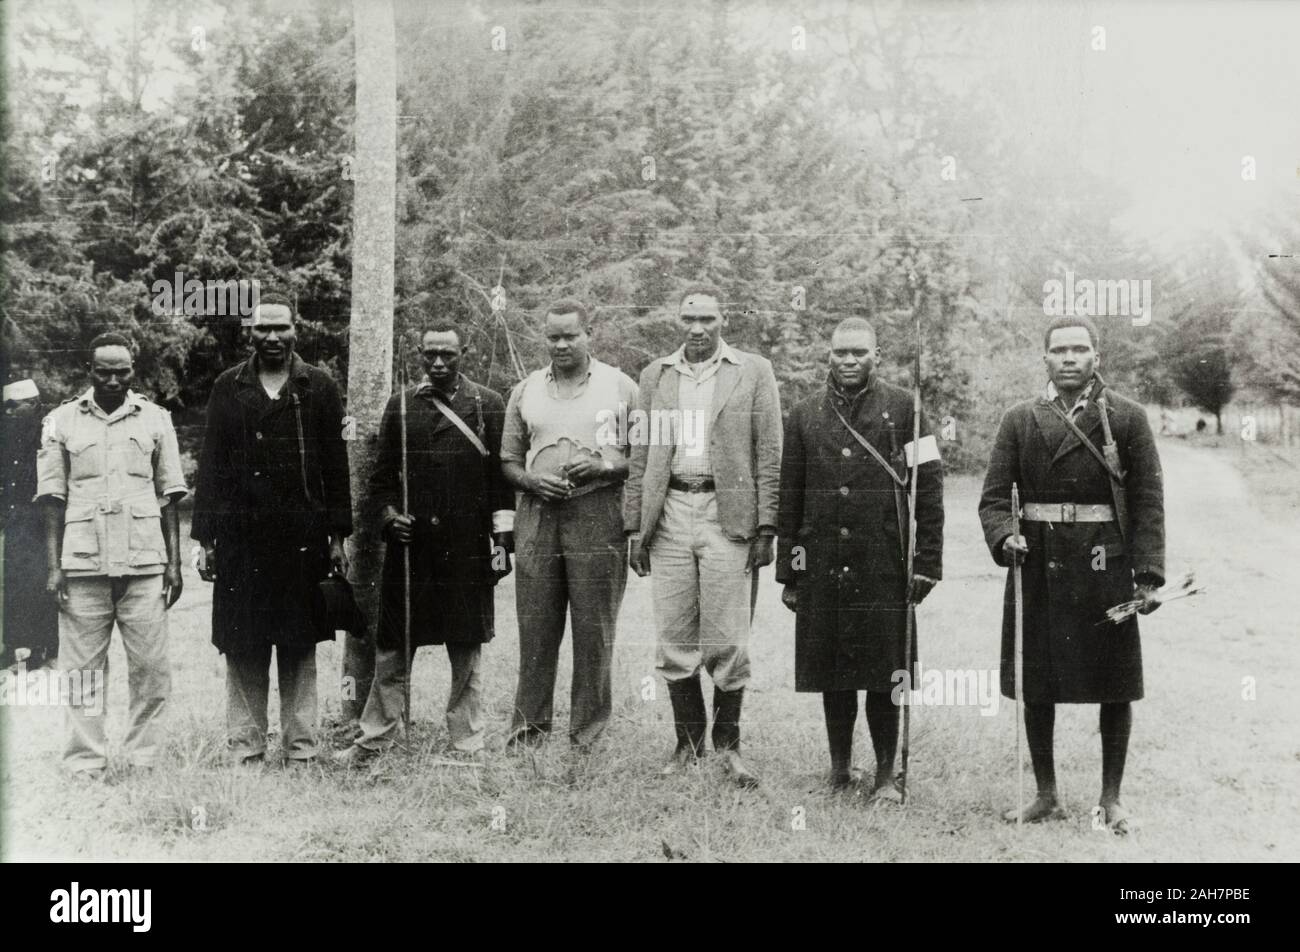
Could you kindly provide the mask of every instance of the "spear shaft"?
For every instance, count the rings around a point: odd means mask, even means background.
[[[403,722],[409,736],[411,701],[411,565],[410,542],[403,544],[403,636],[404,686]],[[407,432],[406,377],[404,366],[399,372],[399,406],[400,438],[402,510],[403,516],[409,515],[409,486]]]
[[[1023,824],[1024,804],[1024,769],[1021,722],[1021,701],[1023,694],[1023,605],[1022,572],[1019,552],[1013,552],[1014,638],[1014,669],[1017,777],[1018,791],[1017,825]],[[1012,526],[1013,538],[1018,540],[1020,535],[1020,499],[1018,486],[1014,481],[1011,488]]]
[[[914,300],[913,313],[916,329],[917,351],[914,374],[912,426],[912,453],[909,492],[908,546],[906,564],[906,582],[907,586],[904,654],[904,668],[909,689],[903,693],[901,755],[899,791],[901,804],[906,804],[910,745],[910,689],[914,688],[912,647],[916,629],[915,603],[913,599],[913,584],[916,549],[918,477],[920,454],[921,394],[921,341],[920,314],[921,295],[919,289]]]

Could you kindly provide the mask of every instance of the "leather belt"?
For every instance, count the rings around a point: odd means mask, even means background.
[[[1036,503],[1024,503],[1023,508],[1023,518],[1028,521],[1056,523],[1073,523],[1078,522],[1101,523],[1116,521],[1115,511],[1111,504],[1085,504],[1063,503],[1058,504]]]
[[[675,476],[670,476],[668,489],[691,493],[715,492],[715,480],[710,477],[691,477],[687,478]]]

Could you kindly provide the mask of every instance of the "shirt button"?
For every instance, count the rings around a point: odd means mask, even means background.
[[[851,449],[848,447],[844,447],[841,452],[844,457],[851,457]]]
[[[259,432],[256,432],[256,439],[260,440],[263,439],[263,434],[261,431],[257,431]]]
[[[849,566],[843,566],[842,568],[842,572],[847,574],[850,570]]]
[[[839,492],[841,496],[849,496],[849,487],[845,486],[840,486]]]
[[[849,529],[846,527],[840,527],[840,533],[841,537],[849,537]]]
[[[439,526],[440,522],[439,518],[435,515],[430,517],[430,523],[434,526]]]

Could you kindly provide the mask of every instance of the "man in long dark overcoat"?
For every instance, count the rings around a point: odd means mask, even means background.
[[[913,432],[913,394],[879,379],[875,369],[880,352],[872,326],[861,317],[841,321],[831,338],[829,379],[824,389],[794,406],[786,423],[781,475],[777,580],[784,584],[783,602],[796,613],[795,691],[822,693],[831,758],[831,788],[849,787],[858,690],[866,690],[865,710],[876,759],[872,796],[897,799],[895,763],[900,711],[893,698],[899,684],[914,687],[915,633],[913,637],[913,674],[904,678],[907,600],[919,604],[941,577],[943,522],[941,460],[924,415],[918,468],[916,552],[911,585],[906,577],[907,487],[897,481],[911,479],[904,457]]]
[[[9,666],[19,649],[28,649],[27,667],[34,670],[55,659],[58,653],[58,604],[46,596],[47,572],[43,507],[33,501],[37,486],[37,453],[41,443],[42,421],[46,411],[34,381],[25,379],[4,386],[4,418],[0,423],[0,442],[5,450],[0,465],[5,477],[0,485],[0,537],[3,541],[3,577],[0,581],[0,597],[3,601],[3,628],[1,632],[0,665]]]
[[[1107,828],[1119,833],[1127,832],[1127,814],[1119,798],[1132,721],[1131,702],[1143,697],[1142,661],[1136,617],[1114,625],[1105,620],[1106,609],[1134,598],[1144,598],[1143,614],[1156,608],[1150,594],[1164,582],[1164,528],[1162,474],[1153,436],[1144,407],[1110,390],[1098,374],[1097,329],[1087,317],[1062,317],[1049,324],[1043,343],[1049,383],[1046,395],[1014,405],[1001,421],[978,509],[986,541],[998,566],[1023,561],[1024,723],[1039,794],[1023,815],[1027,823],[1059,815],[1053,756],[1055,703],[1099,703],[1102,746],[1102,789],[1099,806]],[[1010,569],[1004,596],[1001,678],[1003,695],[1015,698],[1014,601]],[[1117,450],[1122,483],[1118,499],[1106,461],[1104,412]],[[1018,484],[1023,513],[1019,538],[1012,533],[1011,484]]]
[[[191,536],[204,547],[200,577],[214,582],[212,643],[226,656],[228,741],[235,762],[262,762],[266,747],[269,666],[274,646],[279,682],[283,756],[291,762],[313,760],[318,752],[315,732],[317,704],[316,644],[335,635],[318,585],[332,572],[347,575],[343,541],[352,529],[348,458],[344,438],[344,410],[337,385],[326,371],[307,363],[294,352],[296,311],[290,299],[267,293],[253,311],[251,332],[255,355],[218,376],[209,399],[206,430],[200,456]]]
[[[402,508],[400,397],[395,394],[388,402],[381,424],[378,453],[369,488],[368,504],[383,522],[387,541],[374,679],[360,719],[361,736],[335,759],[353,765],[390,746],[401,733],[408,658],[403,660],[405,573],[403,550],[410,552],[411,658],[418,646],[445,645],[451,666],[451,685],[445,712],[452,752],[474,756],[483,749],[485,732],[481,700],[480,647],[494,637],[494,585],[509,572],[515,495],[501,472],[500,450],[506,403],[499,394],[468,379],[458,368],[467,348],[462,330],[452,323],[435,323],[423,333],[421,349],[427,380],[406,392],[407,463],[410,509]]]

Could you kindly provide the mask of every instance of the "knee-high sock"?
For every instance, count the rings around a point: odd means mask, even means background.
[[[1104,703],[1100,705],[1099,723],[1102,742],[1102,793],[1101,798],[1103,802],[1115,802],[1119,799],[1132,723],[1132,710],[1130,702]]]
[[[882,692],[868,691],[866,695],[865,710],[878,770],[892,770],[898,741],[900,709],[894,702],[891,691]]]
[[[1027,740],[1039,795],[1056,796],[1056,784],[1053,747],[1054,735],[1055,705],[1051,703],[1034,703],[1024,702],[1024,721]]]
[[[856,716],[857,692],[852,690],[823,692],[822,696],[828,737],[832,772],[849,771],[851,763],[853,735]]]

